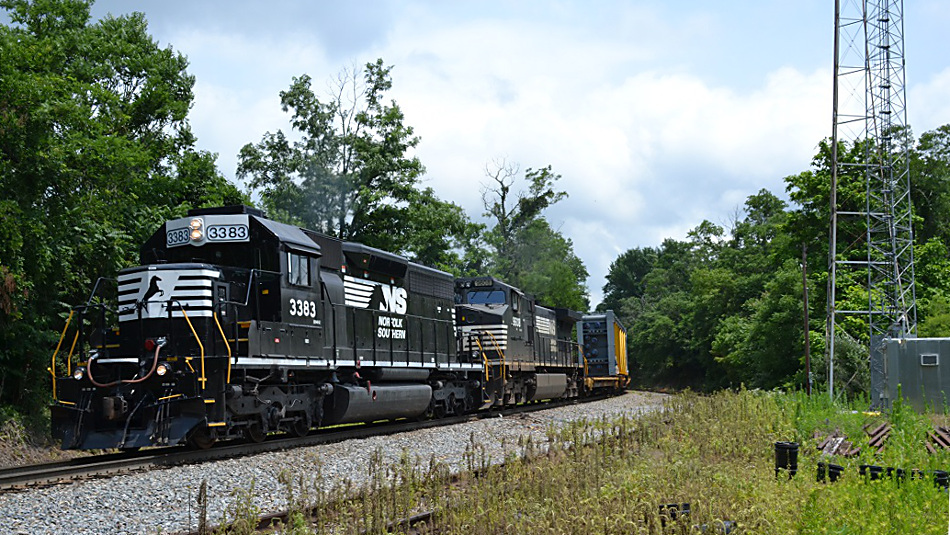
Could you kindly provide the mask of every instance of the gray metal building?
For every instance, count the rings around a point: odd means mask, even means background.
[[[902,395],[907,402],[918,410],[929,408],[936,411],[943,411],[945,407],[950,407],[950,338],[887,338],[885,342],[885,349],[883,357],[883,366],[871,366],[872,374],[882,373],[884,379],[872,377],[871,385],[883,385],[872,390],[872,400],[884,407],[889,407],[896,398],[899,384]]]

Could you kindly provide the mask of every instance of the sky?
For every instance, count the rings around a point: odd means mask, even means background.
[[[93,6],[93,17],[143,11],[155,40],[187,56],[196,81],[190,121],[200,149],[217,153],[220,172],[234,181],[238,151],[244,144],[260,141],[264,132],[291,131],[287,114],[280,109],[279,96],[294,76],[309,75],[318,94],[329,95],[330,83],[340,72],[381,58],[393,68],[391,97],[421,140],[415,152],[428,170],[423,181],[443,199],[461,205],[472,218],[482,218],[481,190],[488,180],[485,169],[502,159],[524,169],[551,166],[570,196],[545,212],[551,225],[573,241],[575,252],[587,265],[592,306],[599,302],[610,262],[629,248],[657,246],[666,238],[682,239],[705,219],[727,227],[747,198],[764,188],[785,199],[783,177],[807,170],[820,140],[831,135],[834,5],[830,0],[760,0],[755,2],[686,0],[648,1],[569,0],[535,1],[458,0],[261,1],[101,0]],[[944,0],[908,1],[904,15],[908,121],[917,135],[950,122],[950,59],[946,53],[945,31],[950,25],[950,4]]]

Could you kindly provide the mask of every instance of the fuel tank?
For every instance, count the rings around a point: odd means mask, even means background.
[[[364,387],[348,385],[335,385],[332,395],[328,397],[322,426],[356,422],[369,422],[379,420],[416,417],[424,413],[429,406],[432,395],[432,388],[425,384],[387,384]]]
[[[536,387],[534,393],[530,395],[528,401],[532,401],[546,399],[552,399],[560,397],[564,394],[567,389],[567,374],[540,373],[535,375]]]

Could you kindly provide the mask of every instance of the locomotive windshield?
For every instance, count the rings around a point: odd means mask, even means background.
[[[206,263],[214,265],[241,268],[257,269],[276,272],[280,271],[279,253],[268,248],[255,247],[250,249],[243,244],[209,244],[202,247],[196,247],[188,246],[149,251],[143,251],[142,263]]]
[[[470,290],[467,294],[467,300],[469,304],[506,304],[505,293],[503,290],[489,290]]]

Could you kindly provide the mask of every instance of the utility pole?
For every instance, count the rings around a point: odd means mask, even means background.
[[[804,319],[804,342],[805,356],[806,378],[806,394],[810,397],[812,382],[811,376],[810,355],[810,339],[809,316],[808,291],[807,278],[807,244],[803,244],[802,264],[803,282],[803,297]]]

